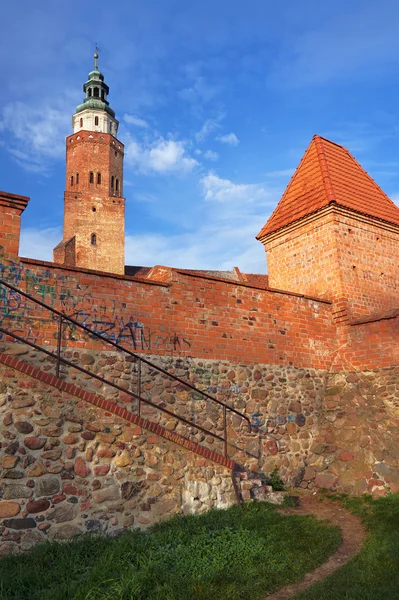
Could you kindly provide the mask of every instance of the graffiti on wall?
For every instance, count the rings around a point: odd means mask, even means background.
[[[388,288],[395,289],[395,290],[399,288],[399,284],[393,277],[382,272],[379,273],[368,270],[363,270],[363,279],[366,279],[377,282]]]
[[[187,336],[182,336],[175,332],[171,333],[155,330],[144,324],[142,315],[129,313],[126,309],[126,304],[114,299],[107,301],[90,292],[90,287],[73,280],[62,274],[56,274],[49,269],[37,273],[17,262],[8,261],[0,263],[0,277],[16,287],[20,287],[33,297],[58,310],[87,328],[92,332],[120,345],[128,346],[135,351],[165,351],[174,356],[186,355],[190,351],[191,343]],[[9,331],[23,337],[29,341],[36,341],[42,330],[47,330],[57,316],[18,293],[0,285],[0,318]],[[91,336],[72,322],[64,322],[62,332],[63,340],[80,341]],[[53,339],[57,336],[53,326]]]
[[[298,423],[298,419],[299,420],[305,419],[302,415],[292,414],[287,415],[267,416],[263,416],[262,413],[256,412],[251,414],[251,424],[254,429],[262,433],[267,433],[269,427],[283,426],[290,422],[294,423]],[[305,424],[301,422],[301,425]]]

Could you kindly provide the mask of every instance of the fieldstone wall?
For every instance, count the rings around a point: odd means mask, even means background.
[[[24,550],[45,539],[66,539],[87,531],[116,534],[126,528],[146,526],[177,513],[198,513],[213,507],[226,507],[237,501],[230,470],[192,453],[188,450],[68,395],[10,368],[0,366],[1,477],[0,482],[0,529],[2,554]],[[355,493],[399,491],[398,461],[399,457],[399,368],[365,372],[328,373],[324,371],[254,364],[236,365],[223,361],[151,356],[152,361],[247,415],[253,424],[251,434],[239,416],[231,414],[228,419],[229,457],[244,467],[254,479],[267,475],[276,467],[286,484],[311,489],[320,487]],[[137,401],[127,392],[138,390],[138,366],[125,354],[73,349],[63,355],[72,362],[121,386],[120,392],[73,368],[62,368],[61,377],[104,396],[132,411],[138,411]],[[178,415],[188,417],[211,432],[221,434],[223,430],[222,414],[218,406],[185,386],[148,366],[142,368],[142,396]],[[142,402],[141,415],[222,455],[224,445],[216,437],[203,433]],[[4,348],[7,352],[46,371],[54,372],[55,365],[48,357],[20,344],[11,344]],[[241,490],[244,501],[254,497],[251,481],[243,481]]]
[[[356,494],[368,492],[377,495],[384,495],[389,492],[399,492],[399,366],[372,371],[362,371],[332,374],[329,379],[322,407],[319,432],[314,439],[301,486],[310,488],[314,486]]]
[[[195,358],[164,357],[153,355],[148,357],[153,363],[246,415],[250,420],[253,429],[249,434],[247,422],[233,413],[227,413],[228,453],[230,458],[255,473],[270,473],[276,466],[287,485],[298,485],[302,478],[314,439],[319,429],[319,421],[328,375],[325,371],[282,366],[253,364],[237,365],[227,361],[204,360]],[[89,352],[75,349],[64,352],[64,357],[126,390],[119,391],[70,367],[61,367],[61,377],[106,397],[134,412],[138,411],[138,403],[127,391],[138,392],[138,366],[128,355],[112,352]],[[173,379],[143,364],[141,374],[141,397],[180,416],[187,418],[211,432],[223,436],[223,412],[221,407]],[[224,450],[223,442],[194,428],[190,427],[152,407],[142,403],[141,416],[159,423],[168,429],[222,454]],[[22,359],[38,366],[45,371],[54,372],[54,364],[44,355],[20,344],[10,344],[6,352],[16,354]]]
[[[134,527],[145,528],[149,525],[178,513],[202,512],[213,507],[227,507],[237,501],[230,471],[137,427],[127,427],[125,423],[18,372],[1,366],[0,371],[1,464],[0,495],[0,555],[25,550],[46,539],[63,540],[88,531],[116,534],[124,529]]]

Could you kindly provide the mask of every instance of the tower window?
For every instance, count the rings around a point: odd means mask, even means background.
[[[79,173],[76,173],[76,185],[78,185],[79,181]]]
[[[97,115],[95,118],[95,126],[98,126],[99,124],[99,119]]]
[[[102,89],[101,94],[101,98],[104,102],[105,98],[104,89],[103,91]]]
[[[101,183],[101,173],[97,173],[97,184],[100,185]]]
[[[89,183],[94,183],[94,173],[92,172],[90,172],[89,177]]]
[[[94,234],[91,234],[91,245],[96,246],[97,242],[96,234],[92,233]]]
[[[90,87],[88,90],[88,96],[91,97],[92,95],[92,90]]]
[[[82,129],[83,125],[83,118],[80,118],[80,126]]]
[[[111,178],[111,188],[113,191],[114,187],[114,179],[115,179],[113,175]]]
[[[95,87],[93,91],[94,98],[95,97],[99,97],[99,88],[97,87]]]
[[[75,176],[71,175],[70,180],[70,185],[73,186],[74,184],[74,177]]]
[[[116,179],[116,192],[120,191],[119,190],[119,181],[120,180]]]

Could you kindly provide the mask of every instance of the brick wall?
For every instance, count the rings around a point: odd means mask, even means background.
[[[398,307],[399,275],[399,229],[376,220],[348,213],[335,207],[314,215],[275,234],[271,234],[265,243],[268,265],[270,286],[324,298],[334,301],[334,316],[338,322],[344,322],[367,315]]]
[[[335,348],[335,328],[332,321],[330,304],[291,294],[273,292],[230,281],[221,281],[211,277],[197,277],[172,271],[172,283],[152,282],[140,282],[127,277],[115,277],[89,271],[57,268],[52,263],[24,260],[20,263],[16,262],[3,263],[2,272],[4,278],[32,295],[69,315],[106,337],[139,352],[176,356],[190,356],[229,360],[234,362],[294,365],[300,367],[328,368]],[[56,337],[56,324],[49,312],[9,292],[5,292],[2,310],[3,324],[16,332],[23,332],[40,343],[54,346]],[[95,347],[95,342],[73,327],[67,326],[64,331],[64,338],[68,345],[79,347]]]

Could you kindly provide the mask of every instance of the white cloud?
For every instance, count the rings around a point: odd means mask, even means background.
[[[206,120],[201,128],[195,135],[197,141],[200,142],[204,141],[213,131],[217,130],[220,126],[221,122],[225,116],[222,114],[215,118],[211,118]]]
[[[127,124],[129,124],[142,128],[148,128],[149,126],[147,122],[143,119],[139,117],[136,115],[124,114],[123,119]]]
[[[234,183],[228,179],[223,179],[212,173],[210,173],[201,179],[201,183],[205,200],[210,201],[214,201],[222,203],[240,203],[244,202],[248,204],[260,202],[264,202],[269,197],[269,193],[266,188],[259,184],[238,184]]]
[[[152,266],[158,264],[180,268],[230,270],[236,265],[245,272],[266,273],[265,251],[262,245],[254,239],[262,224],[258,217],[248,220],[244,226],[239,223],[221,225],[208,223],[201,226],[193,233],[186,233],[172,236],[150,234],[126,236],[125,250],[126,264],[135,265]]]
[[[34,258],[40,260],[52,261],[52,252],[56,245],[63,240],[62,227],[53,227],[51,228],[40,229],[32,228],[22,228],[21,233],[19,255],[23,257]]]
[[[193,103],[202,102],[208,102],[214,98],[221,90],[220,86],[216,85],[209,84],[203,76],[198,76],[192,86],[180,90],[179,94],[181,98],[188,101]]]
[[[65,138],[70,132],[70,109],[67,102],[54,106],[43,105],[39,108],[17,101],[5,105],[0,116],[0,130],[10,136],[9,151],[21,167],[30,171],[46,171],[51,159],[65,157]]]
[[[197,160],[187,155],[184,141],[167,140],[161,137],[152,142],[139,142],[130,137],[125,144],[126,160],[129,165],[137,171],[145,173],[153,172],[162,174],[173,172],[178,172],[182,173],[191,171],[199,164]]]
[[[277,200],[276,193],[267,189],[264,184],[244,183],[235,183],[228,179],[224,179],[211,172],[201,178],[200,185],[202,201],[187,203],[186,198],[180,209],[188,213],[188,220],[181,231],[172,232],[168,229],[161,233],[142,233],[134,236],[127,230],[126,241],[126,264],[152,266],[158,264],[184,268],[231,270],[233,266],[238,266],[245,272],[254,272],[263,273],[267,270],[263,246],[254,238],[266,221]],[[42,230],[31,228],[22,230],[20,255],[52,261],[52,250],[62,239],[62,228],[49,228]],[[143,197],[135,193],[138,200],[151,203],[155,208],[157,200],[155,197]],[[153,160],[146,155],[145,160]]]
[[[208,159],[212,161],[217,161],[219,158],[219,154],[216,152],[209,150],[208,150],[203,153],[204,158]]]
[[[231,133],[223,135],[216,138],[216,139],[222,143],[234,146],[236,146],[239,144],[239,140],[236,135],[232,131]]]

